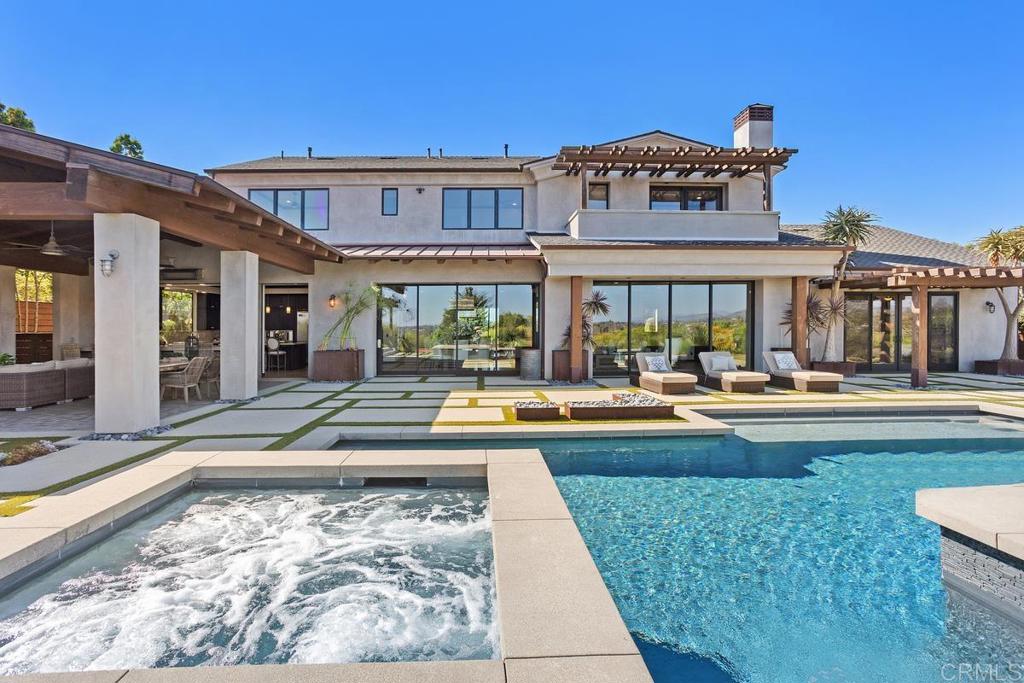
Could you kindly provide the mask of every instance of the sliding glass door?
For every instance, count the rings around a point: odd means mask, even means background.
[[[534,347],[537,339],[537,287],[529,284],[466,284],[416,285],[382,285],[383,301],[378,310],[378,367],[382,374],[466,374],[518,371],[518,349]]]
[[[605,295],[609,309],[607,314],[596,316],[593,321],[594,353],[593,368],[595,376],[617,376],[636,371],[635,354],[647,352],[665,352],[674,369],[693,370],[698,366],[698,353],[710,350],[729,351],[735,357],[738,367],[749,367],[751,342],[752,284],[747,282],[730,282],[702,283],[596,282],[593,289]]]
[[[847,320],[845,326],[845,359],[856,363],[858,372],[907,372],[911,369],[915,318],[911,294],[906,293],[886,292],[848,294],[846,298]],[[928,337],[928,366],[931,371],[955,371],[958,366],[957,335],[957,297],[956,293],[936,292],[929,294]]]

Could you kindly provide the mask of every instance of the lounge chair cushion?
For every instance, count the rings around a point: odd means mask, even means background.
[[[673,384],[677,384],[696,383],[697,377],[689,373],[675,372],[659,372],[647,371],[640,374],[642,378],[650,379],[664,383]]]
[[[834,381],[840,381],[844,378],[841,374],[817,371],[797,370],[785,370],[781,369],[773,373],[777,376],[807,381],[817,382]]]
[[[711,359],[710,368],[712,372],[735,371],[737,368],[735,361],[731,356],[713,356]]]
[[[650,355],[645,358],[648,367],[648,371],[654,373],[668,373],[672,370],[667,365],[665,357],[660,355]]]
[[[726,380],[733,382],[747,382],[762,381],[767,382],[770,378],[769,374],[749,371],[710,371],[708,376]]]
[[[786,352],[775,352],[774,357],[777,366],[779,370],[800,371],[801,367],[794,354],[788,351]]]

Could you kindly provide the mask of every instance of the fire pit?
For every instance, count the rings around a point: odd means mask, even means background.
[[[612,400],[588,401],[571,401],[566,403],[566,414],[569,419],[581,420],[618,419],[646,419],[669,418],[674,417],[674,406],[645,394],[629,393],[613,394]]]

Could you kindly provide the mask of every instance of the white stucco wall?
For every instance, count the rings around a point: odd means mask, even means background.
[[[61,358],[61,346],[66,343],[76,343],[84,347],[91,347],[94,343],[94,285],[92,276],[78,276],[67,274],[55,273],[53,291],[53,357],[57,359]]]
[[[792,289],[792,278],[766,278],[755,282],[755,296],[754,365],[757,369],[764,369],[762,351],[769,351],[773,348],[786,347],[790,345],[790,336],[780,323],[785,311],[790,305]]]

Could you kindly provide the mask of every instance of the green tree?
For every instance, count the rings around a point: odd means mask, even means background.
[[[845,319],[845,301],[841,292],[841,284],[845,276],[852,253],[870,238],[878,217],[868,211],[853,207],[844,208],[841,204],[835,210],[827,212],[822,225],[822,237],[827,241],[840,244],[846,247],[842,256],[836,266],[836,272],[832,284],[829,300],[824,303],[825,329],[825,341],[822,359],[826,361],[839,361],[836,345],[836,328],[839,322]]]
[[[1024,225],[1008,230],[995,229],[970,244],[972,248],[985,256],[992,267],[1011,266],[1018,266],[1024,263]],[[1024,298],[1018,290],[1018,299],[1015,306],[1011,306],[1003,288],[995,288],[1006,318],[1006,332],[1000,360],[1011,360],[1017,358],[1017,331],[1020,324],[1021,313],[1024,312]]]
[[[35,133],[35,123],[29,118],[24,110],[16,107],[9,107],[0,102],[0,124],[4,124]]]
[[[116,137],[110,147],[110,151],[136,159],[143,159],[144,157],[142,144],[135,138],[127,133],[122,133]]]

